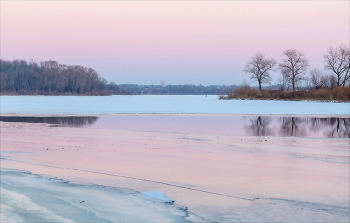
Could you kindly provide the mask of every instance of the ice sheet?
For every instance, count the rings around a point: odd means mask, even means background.
[[[218,96],[190,95],[140,95],[126,96],[119,95],[117,96],[0,96],[0,109],[1,113],[33,114],[117,114],[126,113],[130,114],[149,113],[202,114],[253,114],[266,115],[270,114],[289,115],[350,115],[350,103],[344,103],[305,101],[287,101],[265,100],[218,100]]]
[[[52,128],[45,124],[35,123],[1,123],[1,167],[27,170],[36,173],[56,176],[71,181],[116,187],[131,188],[141,192],[162,191],[179,204],[186,206],[192,212],[208,220],[219,222],[238,222],[242,221],[255,222],[348,222],[349,216],[349,139],[340,138],[332,139],[293,137],[275,137],[237,136],[217,134],[197,133],[192,129],[186,129],[187,133],[134,131],[110,129],[70,128]],[[106,207],[106,212],[114,212],[108,206],[111,202],[107,199],[100,205]],[[92,194],[98,194],[95,190]]]
[[[107,187],[96,185],[81,185],[54,178],[48,178],[41,175],[34,175],[28,172],[6,169],[1,169],[1,206],[2,222],[58,222],[62,223],[87,222],[189,222],[186,219],[189,215],[185,207],[165,204],[161,201],[146,199],[138,192],[130,190],[124,190],[121,188]]]

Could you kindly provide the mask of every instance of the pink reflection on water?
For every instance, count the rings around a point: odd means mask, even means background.
[[[286,116],[282,117],[274,116],[238,116],[216,115],[113,115],[111,116],[60,116],[32,117],[10,116],[0,116],[0,121],[10,122],[47,123],[53,126],[66,127],[82,127],[98,129],[110,129],[136,131],[161,132],[183,133],[212,134],[240,136],[246,135],[257,136],[271,136],[294,137],[331,138],[350,138],[350,119],[346,118],[332,117],[323,118],[319,117],[290,117]]]
[[[241,135],[264,136],[279,136],[288,137],[292,136],[299,137],[332,138],[350,138],[350,119],[340,118],[327,118],[305,117],[280,117],[258,116],[207,116],[199,115],[195,116],[187,115],[124,115],[120,116],[102,116],[97,121],[86,127],[90,128],[113,129],[122,129],[134,131],[176,132],[181,133],[214,134],[243,136]]]
[[[236,204],[249,206],[246,201],[219,196],[191,190],[196,189],[203,191],[249,199],[257,197],[264,198],[278,198],[348,207],[349,183],[349,162],[348,139],[328,139],[293,137],[275,137],[237,136],[231,135],[230,126],[240,126],[228,121],[237,119],[242,127],[256,123],[257,117],[250,116],[242,117],[221,116],[139,115],[129,115],[125,116],[102,116],[88,128],[52,128],[42,124],[15,123],[1,122],[1,149],[18,153],[6,153],[6,159],[1,163],[4,168],[23,168],[41,173],[92,183],[131,188],[141,191],[162,190],[178,202],[191,208],[214,205],[229,208]],[[267,125],[268,120],[260,120],[263,125],[272,126],[273,120]],[[219,120],[220,126],[214,123]],[[21,162],[11,162],[11,159]]]

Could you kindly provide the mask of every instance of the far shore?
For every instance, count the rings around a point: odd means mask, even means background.
[[[350,102],[350,87],[346,86],[342,87],[329,88],[311,89],[307,90],[307,89],[293,91],[279,90],[269,90],[265,89],[259,90],[247,86],[239,88],[230,94],[226,95],[220,95],[218,99],[225,100],[237,99],[256,100],[275,100],[298,101],[309,100],[309,101],[332,102]]]
[[[256,96],[258,95],[250,96],[239,96],[235,95],[232,93],[233,94],[226,95],[222,94],[216,95],[211,95],[199,94],[201,96],[215,96],[220,100],[251,100],[274,101],[307,101],[318,102],[341,103],[349,103],[350,101],[350,97],[347,99],[326,99],[321,97],[317,98],[312,97],[296,98],[289,98],[285,97],[283,98],[279,97],[263,96]],[[145,96],[143,95],[152,96],[192,96],[196,95],[197,96],[198,94],[188,94],[190,95],[182,94],[129,94],[125,93],[119,94],[110,94],[106,93],[98,94],[19,94],[13,93],[15,94],[0,94],[0,98],[2,96],[74,96],[83,97],[94,96],[98,97],[101,96],[105,97],[106,96],[112,96],[116,95],[121,96]]]
[[[110,114],[100,114],[98,115],[94,114],[88,115],[90,114],[31,114],[9,113],[0,113],[0,116],[24,117],[78,117],[76,116],[82,117],[97,116],[95,117],[114,116],[156,116],[154,115],[161,116],[201,116],[208,117],[206,116],[225,117],[251,117],[255,116],[268,117],[303,117],[324,118],[328,118],[332,117],[337,118],[350,118],[350,114],[348,115],[314,115],[310,114],[300,115],[290,114],[292,115],[284,114],[198,114],[176,113],[124,113],[116,114],[118,113]]]

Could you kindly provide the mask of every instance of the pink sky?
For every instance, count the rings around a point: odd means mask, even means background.
[[[243,74],[244,65],[250,57],[259,52],[280,61],[282,50],[294,48],[304,52],[312,67],[322,68],[324,55],[329,47],[349,43],[349,31],[350,5],[349,1],[198,1],[50,1],[1,1],[1,58],[10,60],[15,59],[55,60],[65,64],[78,64],[94,68],[102,76],[117,83],[158,84],[163,80],[167,84],[183,84],[187,83],[208,85],[213,84],[239,84],[250,76]]]

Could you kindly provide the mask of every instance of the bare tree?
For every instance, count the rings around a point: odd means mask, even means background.
[[[290,86],[285,75],[282,75],[282,77],[277,79],[277,85],[279,85],[279,90],[283,91],[288,90],[289,90]]]
[[[274,71],[274,66],[278,63],[273,59],[266,59],[263,53],[258,53],[252,57],[250,61],[248,61],[244,69],[245,73],[249,73],[252,74],[250,78],[258,82],[260,92],[262,89],[262,84],[265,83],[267,84],[270,83],[271,79],[270,71]]]
[[[241,83],[241,86],[246,87],[250,87],[250,82],[248,80],[244,79],[243,79]]]
[[[326,86],[327,85],[328,77],[320,70],[315,68],[315,69],[310,70],[310,81],[314,89],[319,89]]]
[[[295,91],[297,84],[304,79],[303,75],[306,71],[309,65],[308,61],[304,58],[304,54],[294,49],[290,49],[283,52],[282,55],[286,57],[287,58],[283,58],[282,63],[279,64],[279,69],[280,69],[283,76],[291,85],[292,86],[292,90]]]
[[[337,79],[334,75],[330,75],[329,77],[328,75],[328,82],[327,82],[329,87],[332,89],[336,87],[337,85]]]
[[[333,75],[335,75],[337,79],[337,86],[345,86],[345,83],[350,80],[350,48],[345,45],[340,45],[339,47],[333,48],[331,47],[326,55],[324,55],[325,67],[325,69],[329,70],[333,72]]]

